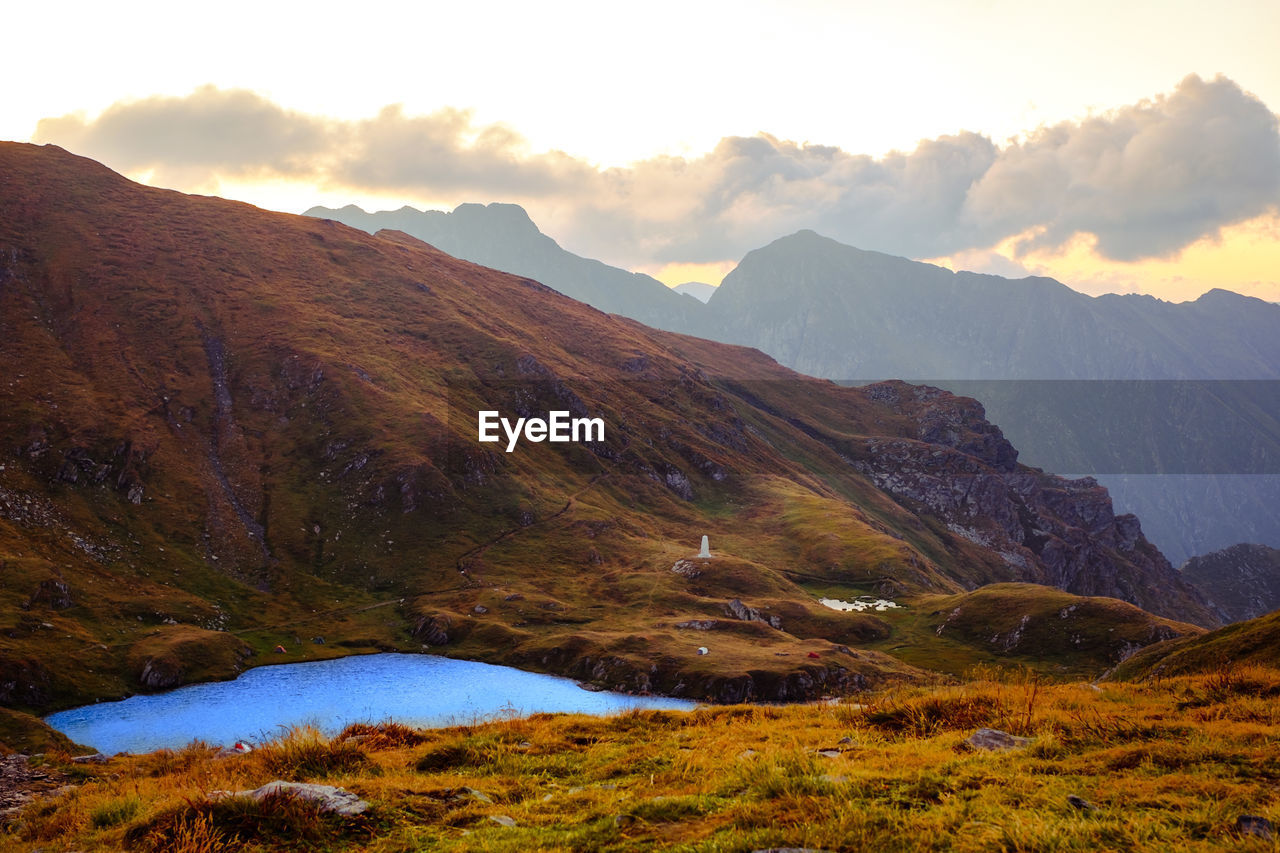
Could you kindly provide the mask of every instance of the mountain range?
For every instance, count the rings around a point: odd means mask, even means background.
[[[1012,279],[962,272],[847,246],[805,230],[747,254],[703,305],[675,303],[656,281],[578,257],[560,248],[508,205],[464,205],[452,214],[403,210],[370,214],[354,207],[307,211],[368,230],[394,226],[469,260],[532,277],[603,310],[622,313],[658,327],[755,347],[804,374],[851,382],[899,378],[942,385],[979,398],[1031,465],[1095,476],[1112,491],[1118,504],[1142,517],[1149,534],[1176,562],[1241,541],[1280,543],[1280,521],[1269,509],[1280,496],[1280,394],[1273,383],[1280,368],[1280,305],[1216,289],[1192,302],[1173,304],[1142,295],[1087,296],[1049,278]],[[1176,390],[1196,399],[1191,406],[1157,389],[1164,382],[1184,382]],[[539,252],[496,252],[494,245],[539,245]],[[1083,395],[1061,393],[1066,380],[1086,380]],[[1220,381],[1256,380],[1247,389],[1205,386]],[[1167,409],[1138,406],[1143,394],[1160,396]],[[1243,431],[1225,431],[1221,423],[1233,420],[1247,424]],[[1199,411],[1198,420],[1188,425],[1180,420],[1188,409]],[[582,276],[595,276],[595,291],[581,284]],[[1141,393],[1122,383],[1149,382]],[[623,289],[633,304],[621,308]]]
[[[413,236],[453,256],[502,271],[532,278],[542,283],[553,282],[555,290],[607,313],[620,314],[654,327],[689,332],[696,324],[697,301],[672,290],[648,275],[631,272],[568,252],[539,230],[522,207],[513,204],[493,203],[487,205],[461,204],[451,212],[417,210],[407,206],[395,211],[368,213],[351,204],[338,210],[315,206],[304,214],[333,220],[373,233],[382,230],[398,230]]]
[[[793,372],[756,350],[660,331],[591,307],[530,279],[464,262],[397,229],[371,234],[333,222],[142,186],[56,147],[1,144],[0,162],[0,705],[34,711],[234,674],[250,663],[294,661],[376,649],[424,649],[563,674],[602,686],[728,701],[799,699],[1011,658],[1060,672],[1098,672],[1148,642],[1200,634],[1218,618],[1143,534],[1136,517],[1115,513],[1106,490],[1090,479],[1069,480],[1019,464],[1017,451],[972,398],[893,381],[853,389]],[[478,442],[477,413],[486,409],[526,418],[561,410],[604,422],[604,439],[503,448]],[[837,612],[818,598],[893,597],[902,612]],[[965,615],[995,609],[1016,622],[992,638]],[[695,557],[701,535],[711,536],[711,559]]]

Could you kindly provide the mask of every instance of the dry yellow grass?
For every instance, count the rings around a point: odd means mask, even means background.
[[[831,850],[1276,850],[1277,842],[1239,835],[1234,821],[1246,813],[1280,819],[1280,670],[1246,666],[1208,676],[1188,676],[1146,684],[1042,684],[1035,676],[977,672],[962,685],[904,688],[867,696],[858,704],[706,707],[690,713],[640,712],[605,718],[551,714],[436,731],[359,727],[329,739],[312,730],[297,730],[246,756],[220,760],[202,743],[179,751],[118,758],[101,767],[73,766],[86,781],[60,797],[31,805],[0,836],[2,850],[340,850],[344,851],[741,850],[791,846]],[[372,803],[367,814],[351,820],[321,815],[298,801],[211,801],[211,791],[251,789],[278,777],[344,786]],[[964,745],[973,728],[989,726],[1034,738],[1029,747],[1000,753],[976,752]],[[1071,806],[1070,796],[1084,798],[1093,808]],[[514,827],[490,819],[511,817]]]

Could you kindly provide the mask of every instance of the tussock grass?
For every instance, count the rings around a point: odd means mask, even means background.
[[[411,727],[391,721],[376,724],[354,723],[347,726],[337,736],[336,741],[354,741],[360,743],[365,749],[388,749],[409,746],[415,746],[428,740],[426,735]]]
[[[213,801],[206,799],[189,801],[165,810],[146,821],[130,828],[124,835],[124,843],[131,849],[169,853],[188,853],[241,850],[253,843],[269,849],[292,850],[315,850],[328,849],[345,838],[368,837],[369,820],[362,816],[346,819],[320,813],[313,804],[286,793],[266,796],[260,800],[233,797]]]
[[[142,800],[136,796],[128,796],[106,802],[92,809],[89,813],[89,819],[92,826],[96,829],[104,829],[122,824],[132,819],[142,809]]]
[[[773,847],[906,851],[1128,850],[1145,851],[1277,850],[1277,843],[1237,837],[1235,818],[1252,813],[1280,822],[1280,722],[1258,716],[1280,672],[1260,668],[1139,684],[1044,684],[1029,672],[974,671],[967,682],[945,686],[896,688],[851,703],[701,708],[693,712],[637,711],[604,718],[548,714],[424,732],[393,725],[353,727],[332,740],[312,730],[293,730],[246,756],[219,760],[204,744],[169,753],[117,758],[93,770],[92,783],[31,806],[0,836],[0,849],[220,851],[224,850],[439,851],[751,850]],[[212,797],[215,790],[244,790],[284,776],[346,787],[373,805],[358,821],[328,817],[286,797],[253,803]],[[1028,747],[1000,753],[976,752],[963,746],[971,730],[985,724],[1034,739]],[[1088,800],[1091,810],[1071,806],[1071,795]],[[490,819],[512,817],[513,828]]]
[[[293,781],[302,781],[356,770],[369,765],[369,760],[362,744],[351,739],[329,738],[313,726],[297,726],[289,729],[280,737],[254,752],[255,759],[277,778]]]

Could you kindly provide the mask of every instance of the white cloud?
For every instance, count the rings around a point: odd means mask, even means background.
[[[1275,210],[1280,199],[1280,135],[1275,114],[1229,79],[1185,78],[1172,93],[1078,121],[1044,127],[1002,148],[978,133],[961,133],[921,141],[914,150],[875,158],[834,147],[785,141],[768,135],[726,137],[711,151],[699,157],[658,157],[603,171],[561,152],[535,152],[515,129],[499,124],[478,125],[468,111],[448,109],[415,116],[394,105],[364,120],[334,120],[289,110],[251,92],[203,87],[184,97],[160,97],[118,103],[94,119],[73,115],[41,120],[35,135],[128,172],[150,172],[152,182],[189,190],[206,189],[224,179],[281,178],[384,195],[523,202],[539,225],[573,250],[627,265],[723,261],[803,227],[854,245],[913,257],[939,257],[992,246],[1017,234],[1036,234],[1019,245],[1025,251],[1053,249],[1088,234],[1101,256],[1122,261],[1168,255],[1229,225]]]

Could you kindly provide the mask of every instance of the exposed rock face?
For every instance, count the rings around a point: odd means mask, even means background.
[[[433,646],[445,646],[451,641],[450,629],[454,627],[453,620],[448,614],[437,614],[421,616],[413,629],[413,636],[425,644]]]
[[[725,606],[726,611],[736,619],[743,621],[764,623],[776,629],[782,629],[781,619],[776,615],[763,615],[757,609],[749,607],[739,600],[735,598]]]
[[[48,672],[35,661],[0,657],[0,704],[8,706],[18,706],[39,707],[49,699],[50,678]]]
[[[844,657],[833,664],[806,659],[789,672],[748,671],[732,675],[689,672],[675,660],[639,661],[618,655],[577,655],[573,648],[562,648],[540,657],[535,663],[602,689],[639,694],[656,694],[726,704],[750,702],[787,702],[806,701],[867,690],[888,679],[919,676],[920,672],[895,662],[897,673],[889,677],[879,668],[891,659],[877,653],[835,647]]]
[[[1257,618],[1280,608],[1280,550],[1263,545],[1242,543],[1216,552],[1193,558],[1181,567],[1182,576],[1205,595],[1218,609],[1227,623]]]
[[[980,404],[933,389],[901,383],[883,383],[866,388],[867,395],[912,417],[919,426],[915,438],[865,438],[853,465],[896,498],[942,519],[953,533],[1000,554],[1012,571],[1014,579],[1053,586],[1080,595],[1120,598],[1163,616],[1202,625],[1214,625],[1219,621],[1199,592],[1186,583],[1154,546],[1144,539],[1137,517],[1114,514],[1109,494],[1091,478],[1069,480],[1016,465],[1017,454],[995,426],[986,422]]]
[[[163,658],[152,658],[145,661],[137,677],[138,681],[142,686],[157,690],[169,689],[183,683],[183,671],[181,666],[175,661]]]
[[[66,582],[55,578],[49,578],[41,581],[36,591],[27,602],[27,610],[36,607],[47,607],[57,610],[65,610],[75,605],[70,588]]]

